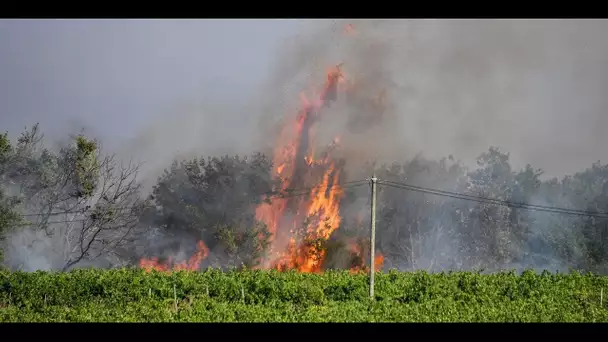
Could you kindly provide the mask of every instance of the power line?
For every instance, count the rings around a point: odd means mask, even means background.
[[[283,193],[267,192],[263,194],[275,194],[272,196],[267,197],[269,198],[287,198],[301,196],[309,194],[313,190],[319,188],[319,186],[314,187],[297,189],[285,189],[281,191]],[[367,184],[368,180],[360,180],[358,181],[353,181],[341,183],[334,184],[326,189],[331,191],[340,190],[336,187],[344,188],[344,189],[348,188],[352,188],[363,185]]]
[[[608,218],[608,213],[547,206],[530,204],[526,203],[502,200],[436,189],[427,188],[403,183],[383,180],[378,180],[378,183],[391,187],[396,188],[458,199],[503,206],[533,211],[539,211],[572,215],[595,217]],[[269,195],[266,199],[283,198],[289,198],[307,195],[313,190],[318,188],[318,186],[306,188],[290,188],[279,191],[267,191],[260,194],[260,196]],[[357,187],[368,183],[369,180],[360,180],[334,184],[328,187],[325,191],[332,191]],[[25,217],[42,216],[47,215],[51,216],[65,214],[82,213],[81,209],[72,211],[66,211],[47,213],[28,214],[22,215]],[[49,222],[47,224],[74,222],[81,222],[86,220],[66,220]],[[135,207],[115,207],[113,209],[132,209]],[[25,224],[28,225],[36,225],[34,224]]]
[[[384,181],[385,184],[390,183],[398,186],[407,188],[407,190],[418,191],[462,199],[474,201],[483,201],[484,203],[488,203],[500,205],[507,205],[511,207],[522,208],[529,208],[535,210],[541,210],[564,213],[568,214],[589,215],[608,217],[608,213],[602,212],[597,212],[574,209],[564,208],[530,204],[526,203],[494,199],[486,197],[477,196],[441,190],[420,187],[407,184],[388,181]]]
[[[608,213],[581,210],[530,204],[526,203],[501,200],[436,189],[427,188],[403,183],[382,180],[378,180],[378,183],[394,188],[436,195],[446,197],[477,202],[533,211],[537,211],[573,215],[595,217],[608,218]],[[264,192],[260,195],[273,195],[268,197],[268,199],[279,198],[289,198],[309,195],[312,190],[319,188],[319,186],[306,188],[292,188],[281,190],[278,194],[277,191]],[[326,191],[333,191],[352,188],[368,184],[369,180],[360,180],[334,184],[326,188]],[[34,216],[53,215],[77,213],[82,211],[64,211],[62,212],[55,212],[48,214],[27,214],[22,216]],[[67,220],[46,222],[46,224],[53,224],[88,221],[85,219],[79,219],[77,220]],[[24,223],[19,226],[36,225],[40,223]],[[119,207],[114,209],[131,209],[135,207]]]
[[[267,191],[260,194],[259,196],[270,195],[274,195],[267,197],[268,199],[279,198],[288,198],[297,197],[309,194],[314,189],[318,188],[318,186],[313,187],[296,189],[296,188],[283,189],[279,194],[277,191]],[[343,189],[351,188],[363,185],[367,183],[367,180],[360,180],[358,181],[353,181],[334,184],[326,189],[326,191],[333,191]],[[26,214],[21,215],[25,217],[46,216],[79,213],[83,213],[82,209],[81,210],[66,211],[47,213]],[[46,224],[77,222],[83,222],[87,219],[80,219],[78,220],[69,220],[46,222]],[[115,210],[126,209],[132,209],[136,207],[111,207]],[[40,223],[27,223],[19,225],[27,226],[36,225]]]
[[[427,188],[401,183],[389,181],[377,181],[380,183],[391,187],[418,192],[453,198],[503,206],[533,211],[539,211],[572,215],[595,217],[608,218],[608,213],[602,212],[597,212],[574,209],[563,208],[529,204],[525,203],[501,200],[484,197],[465,194],[441,190]]]
[[[452,192],[427,188],[419,187],[401,183],[382,181],[386,185],[392,187],[419,192],[428,193],[436,195],[484,203],[511,207],[535,211],[542,211],[575,215],[583,216],[608,217],[608,213],[587,211],[580,210],[529,204],[495,199]]]

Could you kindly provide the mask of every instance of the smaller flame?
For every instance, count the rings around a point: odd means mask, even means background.
[[[354,241],[350,241],[348,244],[348,248],[350,252],[354,254],[360,258],[363,258],[363,252],[360,245],[359,245]],[[367,265],[366,261],[362,259],[362,264],[354,266],[350,270],[351,273],[356,273],[369,272],[369,268]],[[384,256],[377,252],[374,261],[374,267],[376,271],[381,270],[384,264]]]
[[[154,270],[162,272],[167,272],[184,270],[189,271],[195,271],[199,269],[202,261],[208,256],[209,250],[203,241],[199,241],[197,248],[197,252],[187,261],[180,262],[175,264],[171,266],[173,258],[169,257],[167,262],[165,263],[160,262],[158,258],[154,257],[149,259],[144,259],[146,258],[140,260],[140,267],[144,269],[148,272]]]
[[[315,163],[314,156],[314,147],[312,147],[311,146],[309,155],[305,156],[304,158],[306,162],[309,166],[311,166]]]
[[[375,270],[381,270],[384,264],[384,256],[381,254],[380,254],[375,257],[374,262]]]
[[[286,165],[287,164],[281,164],[281,165],[277,167],[277,173],[280,174],[281,174],[284,169]]]

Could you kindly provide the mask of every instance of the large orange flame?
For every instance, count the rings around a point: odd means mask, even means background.
[[[315,155],[313,126],[319,120],[323,110],[337,100],[340,91],[351,92],[356,90],[356,83],[346,78],[341,63],[328,69],[325,82],[319,89],[311,89],[312,96],[308,96],[304,93],[300,93],[300,108],[296,116],[284,124],[278,138],[273,155],[273,176],[281,184],[274,190],[287,196],[274,196],[269,204],[265,202],[256,208],[256,218],[266,224],[271,235],[270,254],[265,258],[262,267],[282,270],[295,269],[304,272],[321,272],[325,253],[322,245],[341,224],[340,206],[343,190],[339,185],[341,170],[331,158],[332,151],[338,147],[340,140],[338,136],[319,156]],[[172,269],[197,269],[208,253],[208,249],[200,241],[199,250],[189,262],[176,265]],[[140,266],[144,268],[169,271],[171,260],[166,264],[160,263],[157,258],[141,260]],[[344,32],[349,35],[356,33],[353,25],[345,25]],[[384,92],[374,102],[380,106],[384,104]],[[375,263],[381,268],[383,257],[379,254]],[[309,222],[304,232],[297,229],[305,222]],[[290,190],[301,190],[290,196]],[[312,190],[301,192],[307,188]]]
[[[301,109],[294,122],[285,124],[274,154],[274,161],[277,168],[276,175],[281,181],[281,190],[313,187],[307,197],[294,199],[286,198],[274,200],[272,204],[264,204],[258,207],[256,213],[258,219],[266,223],[274,237],[288,245],[282,249],[279,241],[273,240],[271,244],[271,254],[265,266],[280,269],[296,269],[303,272],[320,272],[326,254],[319,242],[328,240],[334,231],[338,229],[342,220],[339,209],[343,191],[339,184],[341,171],[331,157],[331,153],[338,145],[340,141],[338,136],[319,158],[315,158],[312,124],[318,120],[324,109],[337,100],[339,91],[349,92],[356,89],[354,81],[347,79],[343,70],[343,62],[328,69],[325,82],[321,89],[319,96],[308,97],[305,93],[300,94]],[[291,228],[296,226],[310,218],[305,237],[297,236]],[[302,178],[307,169],[323,169],[322,176]],[[345,25],[344,32],[349,35],[356,33],[354,25]],[[384,104],[385,94],[381,93],[373,102],[379,106]],[[376,263],[381,266],[384,257],[378,256]],[[287,211],[295,212],[295,215],[286,215]],[[281,239],[281,235],[288,235]]]
[[[264,203],[255,210],[257,219],[267,224],[269,230],[273,237],[271,243],[271,253],[264,266],[282,269],[297,269],[303,272],[316,272],[320,270],[324,255],[322,250],[308,245],[305,241],[300,241],[286,233],[293,233],[290,229],[310,218],[312,222],[306,231],[307,240],[321,239],[327,240],[333,231],[339,227],[341,221],[339,207],[342,191],[338,184],[340,173],[330,156],[331,149],[340,141],[337,137],[321,159],[315,159],[313,123],[318,119],[323,107],[329,106],[331,102],[336,101],[338,94],[338,86],[344,79],[341,63],[328,70],[326,80],[319,95],[311,98],[304,93],[300,93],[300,110],[293,123],[286,123],[281,132],[274,154],[275,175],[281,182],[280,191],[284,193],[289,189],[312,188],[307,198],[274,198],[271,204]],[[314,168],[324,169],[322,178],[318,180],[311,179],[309,170]],[[283,240],[287,239],[287,250],[282,252],[276,239],[283,235]],[[296,211],[292,219],[284,221],[286,210]],[[303,236],[300,240],[306,240]]]

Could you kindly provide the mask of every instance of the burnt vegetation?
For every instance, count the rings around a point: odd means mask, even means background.
[[[257,219],[255,210],[262,202],[276,200],[277,180],[272,177],[273,166],[270,157],[260,153],[243,156],[225,156],[176,161],[167,167],[150,193],[142,192],[137,175],[138,165],[121,161],[103,152],[99,143],[81,135],[72,137],[70,143],[55,151],[45,147],[38,126],[34,126],[13,143],[6,134],[0,136],[0,232],[3,262],[7,268],[31,271],[38,269],[70,270],[75,267],[94,265],[100,267],[137,266],[140,259],[151,256],[167,257],[181,252],[186,259],[195,249],[198,241],[203,241],[211,252],[199,267],[254,268],[262,265],[272,237],[269,228]],[[527,210],[410,191],[382,184],[378,186],[377,225],[377,249],[384,258],[383,269],[439,271],[481,269],[490,271],[531,268],[555,271],[575,269],[605,274],[608,270],[608,218]],[[529,166],[517,171],[510,166],[508,154],[493,147],[479,155],[477,168],[468,169],[451,157],[436,161],[418,157],[391,165],[368,164],[367,170],[357,170],[358,174],[376,174],[379,179],[501,200],[608,213],[608,166],[598,162],[576,174],[559,179],[541,179],[543,171]],[[349,269],[365,265],[369,223],[369,186],[344,187],[340,210],[342,221],[328,240],[310,240],[311,252],[324,254],[323,269]],[[343,168],[348,177],[347,160]]]

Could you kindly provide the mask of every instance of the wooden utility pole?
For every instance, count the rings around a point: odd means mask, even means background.
[[[377,179],[375,173],[371,179],[371,189],[372,193],[371,206],[371,230],[370,253],[370,296],[373,300],[374,296],[374,286],[375,264],[375,235],[376,213],[376,185]]]

